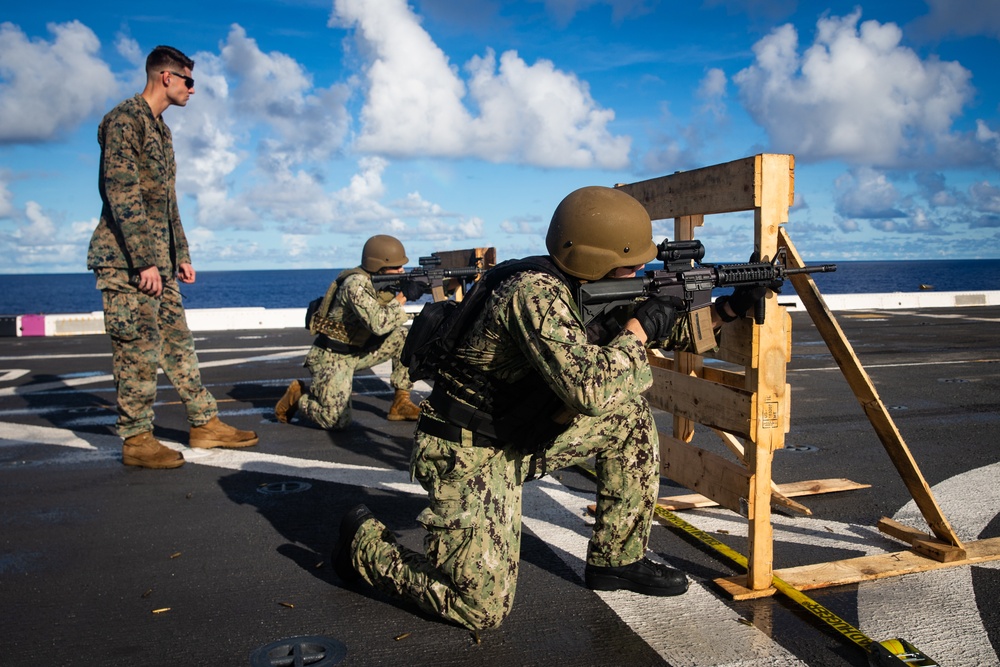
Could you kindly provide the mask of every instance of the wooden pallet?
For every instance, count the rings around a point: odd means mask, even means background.
[[[879,522],[880,530],[909,544],[907,551],[773,571],[773,537],[770,516],[772,505],[805,515],[810,511],[790,497],[865,486],[846,480],[815,480],[775,486],[771,474],[774,451],[784,446],[791,408],[785,369],[791,354],[791,318],[772,294],[767,299],[763,325],[746,318],[723,326],[714,356],[738,370],[706,365],[702,355],[677,351],[672,358],[650,355],[654,383],[646,395],[653,406],[674,414],[672,433],[660,433],[661,474],[697,493],[689,496],[660,499],[666,507],[719,505],[748,518],[748,572],[744,575],[716,580],[735,597],[746,598],[773,594],[772,574],[803,590],[1000,558],[1000,538],[963,544],[947,520],[873,384],[808,273],[790,276],[790,281],[849,384],[896,469],[931,530],[930,535],[885,518]],[[762,258],[772,258],[783,248],[790,269],[805,266],[784,227],[794,191],[794,156],[762,154],[720,165],[617,186],[643,203],[654,220],[674,218],[674,240],[690,240],[707,215],[744,211],[753,211],[754,251]],[[695,424],[710,427],[737,458],[735,462],[692,445]]]

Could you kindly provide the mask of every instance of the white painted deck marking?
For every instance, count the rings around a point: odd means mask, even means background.
[[[958,664],[997,664],[997,656],[988,640],[978,611],[969,567],[957,567],[860,584],[858,595],[859,628],[874,639],[904,637],[939,661]],[[624,592],[598,594],[648,644],[675,667],[710,664],[743,667],[805,664],[757,629],[736,622],[737,615],[697,579],[687,594],[676,598],[652,598]],[[193,464],[313,479],[422,496],[423,490],[403,471],[302,459],[245,450],[191,450],[175,442],[163,441]],[[593,501],[589,494],[573,493],[549,477],[524,488],[524,525],[545,541],[582,578],[589,527],[584,506]],[[1000,463],[961,474],[934,487],[935,495],[962,539],[975,540],[1000,508]],[[813,518],[794,518],[773,514],[774,541],[830,548],[851,548],[864,555],[899,550],[901,545],[869,527]],[[54,465],[90,460],[119,466],[120,439],[115,436],[80,433],[65,429],[0,422],[0,448],[38,444],[72,448],[79,453],[72,456],[56,455],[42,464]],[[725,510],[703,509],[684,513],[701,530],[746,536],[746,521]],[[206,362],[202,366],[224,366],[303,355],[307,348],[289,348],[273,354]],[[24,393],[112,381],[110,374],[24,387]],[[910,525],[923,526],[922,519],[912,502],[899,511],[894,518]],[[371,369],[388,384],[391,365],[387,362]],[[979,363],[996,360],[944,361],[948,364]],[[430,392],[427,383],[416,383],[415,391]],[[15,388],[0,389],[0,396],[16,394]],[[1000,568],[1000,561],[975,566]],[[969,489],[976,489],[975,503],[970,503]],[[16,378],[1,374],[0,381]]]

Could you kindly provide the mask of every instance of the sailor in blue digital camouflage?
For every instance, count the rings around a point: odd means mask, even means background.
[[[171,133],[161,114],[169,105],[184,106],[194,92],[193,61],[177,49],[159,45],[147,56],[145,90],[119,104],[103,118],[97,134],[101,150],[99,185],[103,209],[89,246],[87,268],[94,270],[103,301],[105,326],[112,344],[118,413],[117,428],[123,439],[123,463],[150,468],[175,468],[185,463],[182,455],[159,442],[153,435],[153,405],[156,397],[157,369],[161,367],[184,403],[191,428],[189,444],[193,447],[243,447],[257,444],[256,433],[238,430],[218,420],[216,400],[203,385],[191,333],[187,325],[177,281],[192,283],[195,278],[175,193],[176,166]]]
[[[642,394],[653,382],[644,344],[660,340],[679,348],[687,344],[687,318],[678,316],[678,301],[671,298],[648,298],[607,338],[590,341],[573,294],[579,282],[608,278],[629,278],[656,256],[650,218],[640,203],[619,190],[592,186],[572,192],[556,208],[545,240],[550,255],[522,260],[495,289],[456,348],[454,358],[439,365],[431,397],[421,405],[410,470],[429,495],[429,506],[417,518],[426,530],[423,554],[407,548],[362,504],[351,509],[343,517],[332,566],[344,582],[363,580],[426,611],[471,629],[495,627],[511,612],[519,567],[522,484],[563,467],[595,459],[597,476],[596,520],[586,555],[585,582],[596,591],[625,589],[651,595],[678,595],[687,591],[687,576],[645,555],[659,485],[658,438],[650,407]],[[721,326],[719,314],[713,310],[713,324]],[[745,314],[726,311],[727,318]]]
[[[403,307],[407,300],[408,287],[395,292],[375,289],[371,275],[404,274],[403,266],[408,262],[402,242],[392,236],[376,235],[367,240],[362,250],[361,266],[341,272],[330,286],[317,311],[310,319],[310,331],[317,335],[304,363],[313,378],[309,389],[299,380],[293,380],[274,409],[277,420],[286,423],[296,415],[325,429],[342,430],[352,422],[351,397],[354,372],[391,360],[390,386],[396,391],[386,418],[393,421],[416,421],[420,411],[410,398],[412,384],[406,367],[399,362],[405,338],[408,316]]]

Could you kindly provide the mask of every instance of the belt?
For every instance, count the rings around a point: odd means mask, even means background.
[[[347,344],[331,338],[325,334],[319,334],[314,341],[313,345],[322,349],[339,354],[351,354],[359,351],[359,348],[353,348]]]

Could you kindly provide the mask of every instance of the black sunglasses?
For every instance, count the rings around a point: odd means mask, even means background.
[[[189,89],[194,89],[195,80],[191,77],[174,71],[168,70],[162,70],[160,73],[166,72],[179,77],[183,79],[186,87]]]

